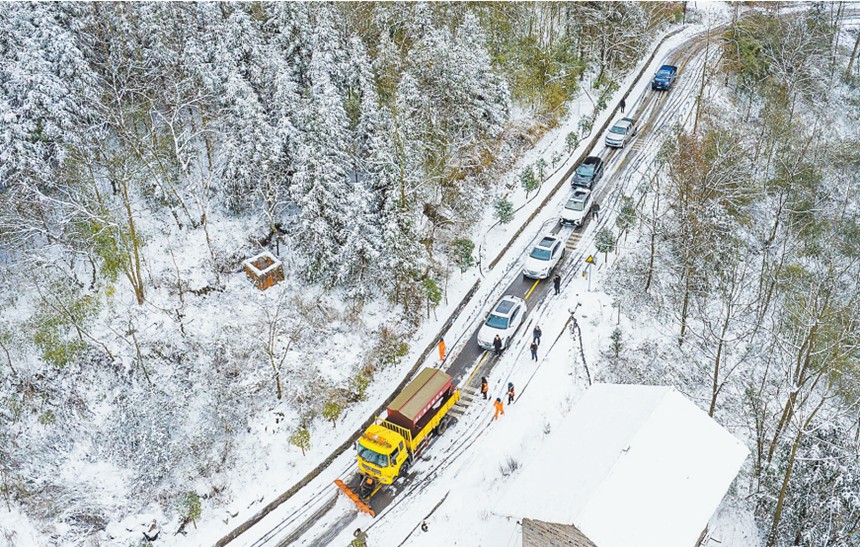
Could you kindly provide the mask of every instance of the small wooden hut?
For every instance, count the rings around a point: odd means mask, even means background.
[[[270,252],[265,251],[257,255],[248,259],[243,262],[244,269],[247,275],[257,288],[261,290],[265,290],[277,283],[284,280],[284,270],[282,262]]]

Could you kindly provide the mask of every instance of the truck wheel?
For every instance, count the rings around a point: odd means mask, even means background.
[[[407,459],[402,465],[400,470],[399,477],[403,478],[407,475],[411,466],[411,459]]]
[[[439,436],[443,435],[447,429],[448,425],[449,425],[449,421],[447,418],[443,418],[440,422],[436,429],[436,434]]]

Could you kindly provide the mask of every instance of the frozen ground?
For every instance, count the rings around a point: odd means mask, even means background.
[[[578,275],[560,298],[553,299],[540,311],[538,322],[543,326],[543,348],[553,347],[536,366],[530,362],[522,344],[500,360],[489,380],[495,395],[502,396],[508,380],[517,386],[520,397],[499,423],[491,423],[492,407],[488,404],[475,404],[459,426],[453,429],[428,454],[430,460],[415,467],[420,482],[422,470],[433,479],[401,501],[390,512],[374,520],[362,515],[329,544],[346,546],[355,527],[369,528],[373,545],[457,545],[516,545],[519,532],[516,515],[502,515],[493,511],[500,496],[504,494],[510,479],[500,471],[510,457],[523,464],[542,447],[542,443],[573,405],[587,385],[585,366],[579,356],[579,344],[565,328],[570,309],[577,308],[576,316],[582,329],[585,356],[593,379],[607,363],[602,357],[609,344],[609,334],[618,319],[612,298],[601,291],[601,279],[607,267],[600,256],[592,278],[592,292],[587,291],[587,280]],[[515,272],[529,244],[540,235],[542,225],[553,220],[567,195],[563,190],[522,234],[492,272],[487,272],[475,300],[482,303],[502,276]],[[715,538],[755,538],[754,525],[746,510],[727,505],[720,507],[711,536]],[[520,165],[526,164],[563,147],[563,136],[575,126],[588,99],[583,97],[571,109],[570,119],[560,128],[547,135]],[[492,259],[519,223],[534,209],[527,206],[517,213],[516,221],[505,227],[485,228],[484,264]],[[301,538],[300,545],[315,545],[330,523],[342,520],[356,511],[342,495],[324,521]],[[625,330],[629,334],[628,347],[635,347],[644,340],[665,338],[666,334],[659,323]],[[472,320],[482,309],[466,307],[448,332],[458,333],[472,326]],[[667,52],[704,26],[695,25],[667,41],[663,50]],[[531,203],[537,203],[562,174],[563,168],[548,179]],[[473,444],[450,464],[445,458],[467,440]],[[250,533],[236,543],[248,546],[267,529],[263,525],[258,533]],[[514,203],[522,203],[525,197],[520,188],[511,184]],[[429,532],[420,532],[419,524],[441,500],[441,504],[427,520]],[[637,98],[648,84],[646,77],[630,95]],[[621,325],[631,328],[631,319],[622,314]],[[295,504],[284,504],[283,515],[295,510]],[[724,545],[752,545],[750,541],[735,543],[724,541]],[[604,112],[594,124],[598,127],[609,113]],[[490,227],[494,222],[489,213],[483,224]],[[631,233],[627,245],[635,245],[636,235]],[[618,256],[610,255],[610,261],[623,259],[624,250]],[[664,57],[658,53],[652,71]],[[273,514],[268,524],[276,523],[280,517]],[[428,342],[433,329],[425,331]],[[714,13],[727,13],[718,6]],[[514,177],[519,165],[509,176]],[[588,233],[582,241],[590,241]]]
[[[581,305],[576,314],[582,328],[585,355],[592,377],[598,374],[615,317],[611,298],[600,291],[601,269],[592,276],[592,293],[586,290],[586,281],[578,276],[561,297],[552,301],[541,313],[545,349],[557,342],[535,367],[523,352],[506,355],[493,374],[493,389],[500,397],[508,380],[518,386],[520,398],[499,423],[490,424],[490,408],[476,403],[468,417],[481,424],[473,448],[436,476],[430,484],[381,520],[371,521],[359,516],[356,526],[371,526],[372,545],[398,545],[445,494],[450,494],[428,520],[429,532],[416,531],[406,542],[415,545],[514,545],[519,532],[515,516],[494,514],[492,507],[511,477],[502,477],[499,468],[509,457],[525,462],[539,449],[544,438],[566,414],[587,385],[584,363],[578,357],[578,344],[564,328],[571,308]],[[365,401],[348,408],[336,429],[322,420],[313,425],[311,450],[304,456],[287,442],[284,426],[294,415],[276,422],[277,405],[251,420],[253,425],[237,446],[239,461],[225,486],[234,494],[228,507],[215,509],[204,500],[202,520],[186,530],[187,535],[173,535],[179,524],[166,518],[158,509],[112,521],[104,544],[126,545],[141,538],[140,533],[154,518],[163,526],[158,545],[209,545],[295,483],[343,441],[344,435],[356,428],[388,394],[434,336],[445,319],[481,274],[475,268],[462,275],[452,271],[446,300],[410,341],[411,350],[400,365],[378,373]],[[563,153],[565,135],[576,129],[583,114],[591,111],[594,97],[582,95],[570,105],[567,120],[543,137],[506,176],[510,199],[519,209],[512,223],[498,226],[489,210],[472,235],[480,243],[484,278],[473,302],[483,302],[507,273],[513,271],[544,223],[552,220],[567,194],[562,190],[517,240],[495,268],[488,272],[486,267],[581,152],[585,143],[568,155]],[[337,298],[307,293],[307,288],[292,280],[260,295],[249,287],[242,273],[225,278],[225,294],[233,295],[217,302],[203,300],[187,311],[186,316],[220,317],[220,321],[189,322],[188,328],[206,337],[231,326],[240,331],[243,318],[251,317],[260,306],[270,305],[281,293],[303,294],[308,298],[321,298],[327,305],[344,312]],[[207,248],[200,231],[190,234],[164,233],[165,248],[194,250],[175,257],[192,288],[200,288],[213,280],[193,277],[194,265],[207,260]],[[325,375],[337,376],[335,363],[354,357],[351,348],[362,345],[361,335],[344,331],[306,358]],[[123,496],[122,477],[91,466],[83,446],[78,460],[65,463],[66,472],[83,477],[101,475],[99,495],[108,498]],[[22,515],[0,508],[0,527],[15,531],[15,545],[48,544],[48,538],[40,537]],[[543,157],[554,172],[528,200],[515,178],[524,165],[533,163]],[[723,506],[718,515],[714,536],[718,537],[721,522],[727,527],[723,537],[745,537],[750,528],[736,524],[750,521],[741,510]],[[172,266],[170,253],[164,252],[153,258],[149,268],[163,275],[162,288],[152,291],[153,308],[170,300],[167,296]],[[236,249],[244,245],[230,237],[248,231],[219,218],[212,226],[217,245]],[[392,310],[379,304],[363,311],[364,330],[372,330],[390,319]],[[157,336],[160,322],[175,320],[149,309],[149,315],[137,317],[151,336]],[[478,303],[464,310],[449,332],[462,332],[481,311]],[[667,52],[704,27],[695,24],[666,42],[662,49]],[[661,335],[659,324],[635,330],[637,339]],[[133,315],[134,305],[118,297],[115,305]],[[722,3],[707,3],[709,13],[728,13]],[[353,511],[352,506],[340,499],[335,511]],[[647,85],[647,76],[630,95],[636,98]],[[611,113],[603,111],[593,123],[598,128]],[[338,538],[334,545],[347,545],[348,533]],[[561,153],[565,159],[552,166],[552,157]],[[632,75],[620,85],[623,91],[632,81]],[[444,441],[457,439],[457,428]],[[663,54],[656,55],[654,65],[659,64]],[[609,104],[612,109],[618,101],[618,95]],[[351,460],[351,451],[340,459]]]

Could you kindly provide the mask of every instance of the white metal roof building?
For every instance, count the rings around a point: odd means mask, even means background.
[[[523,518],[523,546],[566,545],[581,547],[695,547],[747,455],[747,448],[694,404],[672,387],[597,384],[589,388],[560,426],[556,427],[538,457],[523,463],[522,469],[501,501],[501,512]]]

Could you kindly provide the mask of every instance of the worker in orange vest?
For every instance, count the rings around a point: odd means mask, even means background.
[[[444,338],[440,338],[438,345],[438,349],[440,361],[444,361],[446,353],[446,346],[444,340]]]
[[[483,399],[485,400],[487,399],[488,387],[488,381],[486,377],[482,377],[481,386],[481,392],[483,396]]]
[[[497,398],[494,404],[495,410],[494,420],[498,419],[499,414],[500,414],[504,415],[504,411],[503,404],[500,398]]]

